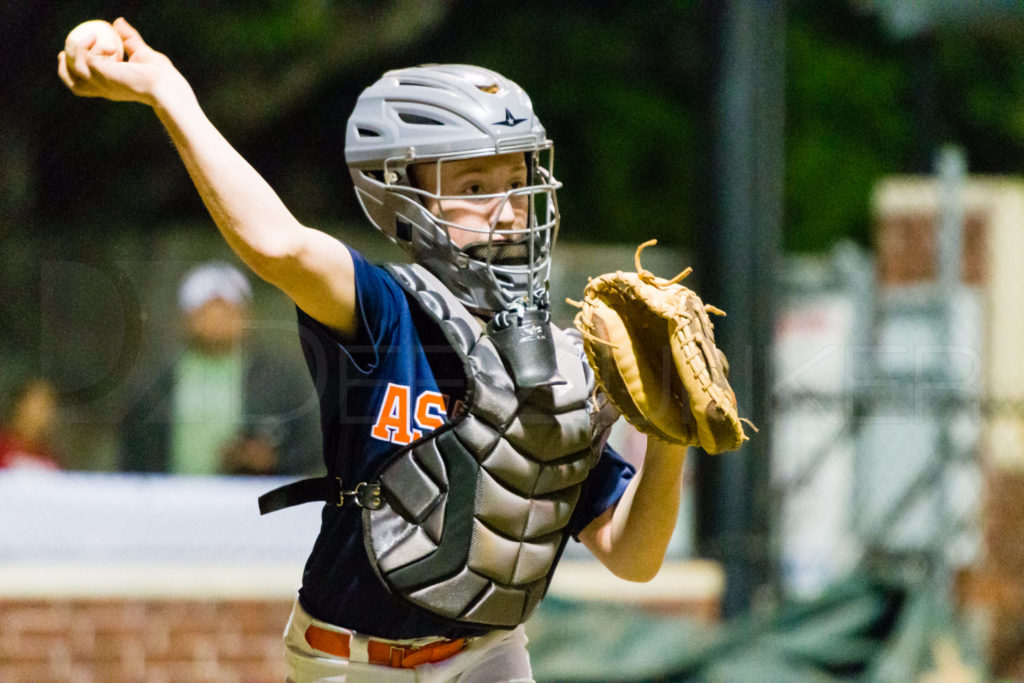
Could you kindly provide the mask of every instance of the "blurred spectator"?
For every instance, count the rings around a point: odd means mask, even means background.
[[[38,377],[31,377],[17,386],[11,398],[10,406],[0,430],[0,469],[19,468],[58,469],[59,460],[52,446],[52,437],[57,421],[57,392],[50,381]]]
[[[246,342],[251,294],[249,281],[239,270],[224,262],[209,262],[192,269],[182,280],[178,294],[184,344],[171,366],[149,375],[147,387],[135,397],[121,426],[120,461],[124,470],[184,474],[305,474],[315,471],[321,462],[318,417],[308,376],[299,369],[249,347]]]

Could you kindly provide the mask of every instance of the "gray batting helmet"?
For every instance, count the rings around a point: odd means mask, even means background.
[[[559,218],[555,190],[561,185],[552,177],[553,146],[534,113],[530,99],[519,86],[494,71],[467,65],[427,65],[390,71],[361,94],[347,125],[345,153],[360,204],[373,226],[410,251],[414,259],[443,281],[463,303],[472,308],[495,311],[514,305],[533,305],[546,298],[551,254],[557,234]],[[490,196],[506,202],[528,196],[530,209],[525,229],[506,232],[499,241],[494,239],[494,225],[480,240],[461,249],[449,237],[448,227],[472,230],[430,213],[422,198],[448,199],[435,190],[415,187],[409,180],[408,167],[413,164],[450,161],[514,152],[525,153],[529,175],[527,186]]]

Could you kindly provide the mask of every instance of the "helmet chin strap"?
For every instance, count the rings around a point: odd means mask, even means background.
[[[524,239],[517,241],[495,241],[489,240],[470,243],[461,247],[462,251],[472,259],[500,266],[525,266],[530,264],[531,254],[529,241]]]
[[[489,266],[506,267],[531,267],[531,275],[528,288],[530,293],[508,303],[505,310],[512,312],[521,312],[524,307],[547,309],[549,300],[546,288],[537,288],[536,272],[531,265],[543,249],[543,240],[537,235],[516,240],[481,240],[464,245],[459,249],[466,257]]]

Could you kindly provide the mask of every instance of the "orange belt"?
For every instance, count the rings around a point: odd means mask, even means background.
[[[443,640],[420,646],[399,646],[390,641],[368,638],[368,663],[398,668],[412,668],[424,663],[433,663],[445,660],[464,650],[468,641],[464,638],[452,640]],[[344,658],[350,658],[350,633],[330,631],[311,624],[305,632],[305,639],[310,646],[323,652]]]

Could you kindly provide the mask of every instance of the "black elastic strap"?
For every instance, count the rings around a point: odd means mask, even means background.
[[[259,497],[258,501],[261,515],[288,507],[310,502],[326,502],[343,506],[348,498],[361,507],[373,510],[380,509],[385,504],[380,482],[360,482],[351,490],[345,490],[339,477],[324,476],[299,480],[270,491]]]
[[[340,498],[340,483],[336,478],[326,476],[304,479],[281,486],[262,495],[258,499],[259,507],[261,515],[289,507],[309,502],[338,502]]]

